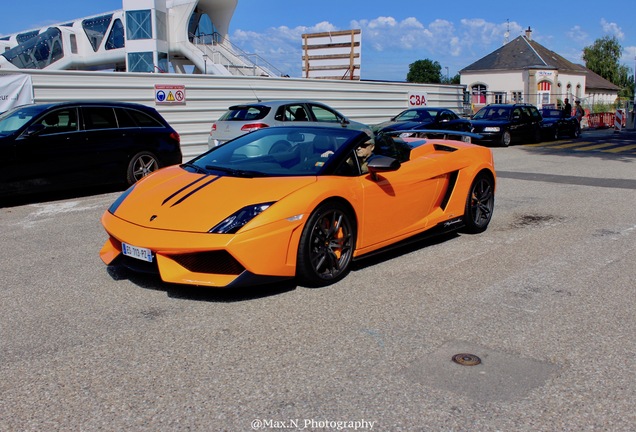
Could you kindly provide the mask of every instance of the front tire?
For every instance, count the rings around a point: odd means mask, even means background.
[[[345,206],[337,202],[327,202],[320,205],[310,216],[303,230],[299,244],[297,260],[297,275],[300,282],[304,285],[312,287],[322,287],[336,282],[344,277],[349,272],[355,245],[356,228],[354,218]]]
[[[126,179],[128,184],[131,185],[135,183],[144,177],[159,169],[159,162],[157,157],[152,153],[145,150],[134,155],[129,162],[127,169],[127,175]]]
[[[502,146],[507,147],[510,145],[511,141],[511,135],[509,131],[504,131],[501,138],[501,142]]]
[[[491,220],[494,207],[494,179],[490,174],[483,172],[477,175],[470,188],[466,202],[464,218],[465,231],[472,234],[480,233],[486,230]]]

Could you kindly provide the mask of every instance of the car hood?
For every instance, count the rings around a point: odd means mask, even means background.
[[[486,127],[500,126],[504,126],[509,124],[510,122],[506,120],[471,120],[471,124],[474,129],[476,129],[480,130]]]
[[[378,124],[376,130],[388,131],[397,130],[402,130],[419,129],[424,128],[428,125],[432,123],[432,121],[426,122],[404,121],[402,122],[389,121],[382,123]]]
[[[297,190],[315,182],[316,177],[268,177],[246,178],[190,173],[176,165],[159,171],[134,185],[120,203],[111,207],[111,212],[116,216],[131,223],[148,228],[177,231],[198,232],[207,232],[217,224],[244,207],[251,205],[278,201]]]

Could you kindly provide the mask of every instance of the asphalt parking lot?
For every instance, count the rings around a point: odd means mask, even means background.
[[[481,235],[455,235],[411,246],[357,263],[349,277],[330,287],[310,290],[290,283],[236,291],[216,291],[164,284],[157,278],[103,266],[97,254],[106,237],[98,218],[119,194],[115,192],[17,204],[0,209],[0,431],[134,431],[365,430],[388,431],[532,431],[579,430],[628,431],[636,430],[636,321],[633,316],[636,304],[636,155],[521,145],[493,149],[499,174],[494,217],[489,229]],[[471,367],[451,361],[455,354],[474,354],[482,363]],[[583,139],[610,140],[594,132]]]

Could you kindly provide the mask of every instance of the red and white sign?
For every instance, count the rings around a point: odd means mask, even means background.
[[[158,85],[158,84],[154,86],[155,90],[155,102],[157,105],[176,104],[186,104],[186,96],[185,85]]]
[[[409,92],[408,97],[408,106],[411,107],[422,107],[427,105],[427,93],[413,92]]]

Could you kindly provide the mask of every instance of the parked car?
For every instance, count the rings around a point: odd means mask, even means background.
[[[471,131],[482,136],[482,138],[474,141],[478,143],[501,145],[508,146],[512,143],[529,142],[541,142],[541,123],[542,119],[541,114],[535,105],[528,104],[491,104],[482,108],[472,117],[471,121],[472,127]]]
[[[372,127],[373,133],[401,130],[420,130],[424,129],[429,130],[443,130],[467,132],[471,132],[471,124],[469,120],[461,118],[452,110],[444,108],[439,108],[427,107],[425,108],[414,108],[405,110],[400,113],[388,121],[377,124]],[[437,137],[441,135],[432,133],[428,136]],[[470,141],[463,136],[462,139]]]
[[[132,103],[83,101],[46,104],[25,105],[9,111],[0,116],[0,196],[18,195],[64,188],[99,184],[120,183],[132,184],[161,167],[181,163],[182,159],[179,135],[154,108]]]
[[[318,102],[302,100],[275,100],[269,101],[231,106],[217,121],[212,124],[207,146],[212,148],[246,133],[262,128],[278,126],[328,126],[341,125],[342,127],[366,131],[371,135],[371,130],[367,125],[350,120],[334,109],[324,104]]]
[[[374,155],[367,159],[359,151],[373,144],[365,132],[339,127],[276,127],[260,129],[214,148],[185,164],[164,169],[140,181],[118,198],[102,216],[102,223],[109,236],[100,252],[104,264],[157,273],[166,282],[219,288],[252,285],[294,278],[305,286],[325,286],[346,276],[354,259],[401,242],[408,237],[438,234],[461,229],[472,234],[484,231],[491,220],[494,204],[496,174],[491,149],[456,141],[397,137],[388,133],[375,140]]]
[[[563,136],[567,136],[573,138],[577,138],[580,133],[580,126],[578,120],[563,110],[554,108],[545,108],[540,111],[543,119],[541,126],[542,126],[542,135],[543,139],[556,140]]]

